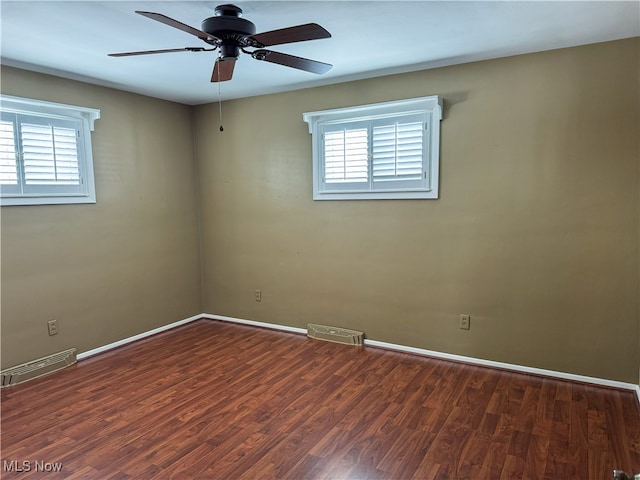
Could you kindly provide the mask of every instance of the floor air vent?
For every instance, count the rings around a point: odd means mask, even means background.
[[[311,338],[351,345],[362,345],[364,333],[359,331],[352,330],[336,327],[327,326],[315,324],[307,324],[307,335]]]
[[[18,384],[44,375],[61,369],[72,364],[76,363],[76,349],[70,349],[35,360],[4,370],[0,372],[1,384],[2,388]]]
[[[628,474],[623,471],[619,470],[614,470],[613,473],[613,480],[635,480],[640,479],[640,473],[634,475]]]

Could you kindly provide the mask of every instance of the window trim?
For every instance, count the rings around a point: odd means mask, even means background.
[[[302,118],[308,125],[309,132],[312,136],[313,176],[313,200],[397,199],[437,199],[439,187],[439,154],[440,122],[442,118],[442,99],[437,95],[357,106],[304,113]],[[428,180],[425,188],[369,189],[358,191],[347,189],[341,191],[334,188],[325,189],[323,179],[323,142],[322,135],[325,126],[345,123],[370,122],[385,118],[406,116],[423,115],[426,123],[425,142],[427,150],[425,152],[427,165],[425,170]]]
[[[78,143],[80,168],[83,175],[83,191],[79,193],[57,193],[53,192],[43,193],[0,193],[0,206],[18,205],[78,204],[83,203],[96,203],[95,183],[91,142],[91,133],[95,127],[95,121],[100,118],[100,110],[91,108],[57,103],[0,94],[0,111],[12,114],[32,116],[43,118],[50,118],[65,121],[70,121],[77,124],[80,137]]]

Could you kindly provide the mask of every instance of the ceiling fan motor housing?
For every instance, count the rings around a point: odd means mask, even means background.
[[[218,6],[215,8],[215,16],[203,20],[201,24],[201,30],[221,40],[220,51],[222,58],[237,58],[240,53],[240,47],[247,47],[250,43],[246,38],[256,33],[256,28],[254,24],[248,20],[241,18],[242,11],[238,6],[227,4]]]

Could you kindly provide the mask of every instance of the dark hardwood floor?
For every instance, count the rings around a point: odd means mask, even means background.
[[[346,346],[310,339],[303,336],[207,320],[202,320],[88,359],[55,374],[2,390],[2,479],[15,479],[376,479],[550,479],[611,480],[613,468],[640,473],[640,415],[634,393],[461,364],[373,348]]]

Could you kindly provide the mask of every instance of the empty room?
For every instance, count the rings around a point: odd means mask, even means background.
[[[275,479],[492,480],[496,479],[601,480],[640,478],[640,2],[436,1],[240,1],[232,5],[206,1],[2,1],[0,5],[0,217],[1,479]]]

